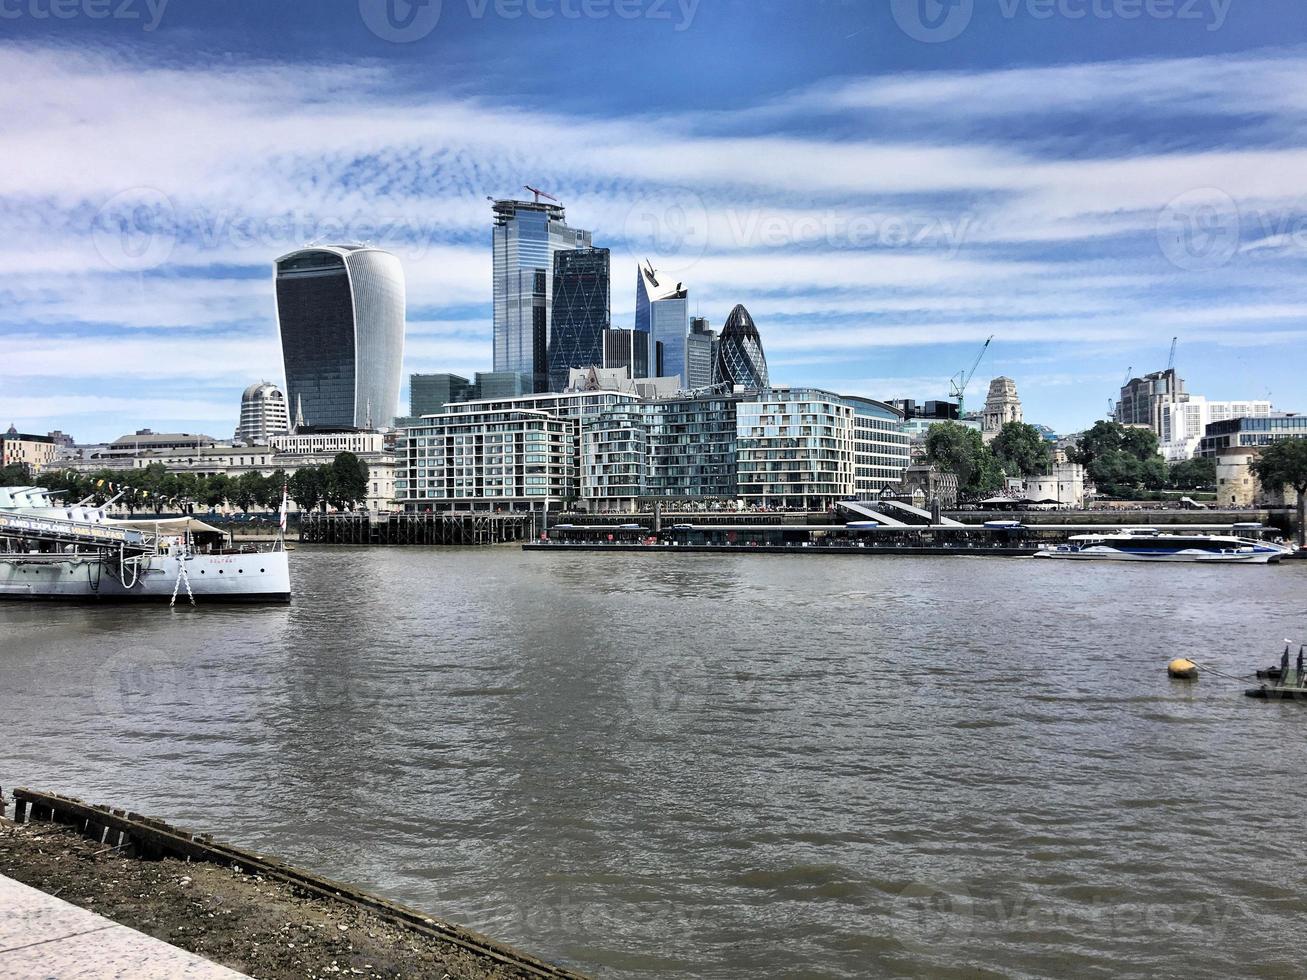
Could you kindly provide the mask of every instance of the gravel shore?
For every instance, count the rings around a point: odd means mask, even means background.
[[[523,977],[528,975],[446,942],[413,932],[348,903],[306,896],[290,885],[210,864],[174,860],[148,861],[125,857],[62,826],[51,824],[14,824],[0,820],[0,873],[13,879],[240,972],[266,980],[353,976],[376,978],[417,977],[450,980]]]

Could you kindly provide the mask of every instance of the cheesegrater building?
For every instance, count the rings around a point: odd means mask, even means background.
[[[316,428],[371,428],[374,423],[389,423],[397,408],[401,384],[406,308],[405,279],[399,259],[387,251],[361,245],[322,245],[294,251],[275,260],[277,316],[286,378],[286,401],[304,422]]]

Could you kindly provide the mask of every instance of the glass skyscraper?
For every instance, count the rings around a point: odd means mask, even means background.
[[[604,353],[603,368],[627,368],[632,379],[648,378],[651,374],[650,353],[650,345],[647,333],[624,328],[613,328],[606,331],[604,337]]]
[[[276,307],[286,380],[286,398],[308,425],[319,427],[365,428],[390,422],[398,406],[404,345],[406,300],[404,274],[398,258],[383,250],[357,245],[329,245],[296,250],[276,260]]]
[[[712,383],[713,366],[715,355],[716,334],[708,325],[707,318],[695,317],[690,319],[690,328],[686,344],[686,387],[691,390],[709,387]]]
[[[565,221],[565,210],[557,204],[497,199],[493,204],[493,364],[495,373],[512,372],[522,374],[531,391],[548,390],[548,337],[552,296],[554,257],[560,251],[591,247],[591,232],[569,228]]]
[[[561,392],[567,387],[570,369],[604,365],[604,335],[610,324],[610,252],[603,247],[556,252],[554,259],[551,323],[548,350],[550,391]]]
[[[766,389],[770,385],[766,361],[759,333],[750,315],[743,305],[737,305],[729,316],[717,342],[717,355],[714,367],[713,383],[741,386],[747,389]]]
[[[687,339],[689,328],[689,304],[687,290],[678,290],[675,294],[651,303],[651,327],[650,336],[653,343],[662,345],[662,357],[660,375],[666,377],[678,377],[682,388],[688,388],[687,351]]]

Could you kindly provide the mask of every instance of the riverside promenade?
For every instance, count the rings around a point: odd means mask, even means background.
[[[13,977],[131,977],[135,980],[169,980],[173,978],[193,978],[197,980],[235,980],[246,976],[21,883],[0,874],[0,907],[6,911],[0,918],[0,973]]]

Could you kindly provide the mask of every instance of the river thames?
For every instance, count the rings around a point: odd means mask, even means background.
[[[575,968],[608,977],[1103,976],[1302,975],[1307,704],[1252,702],[1234,680],[1169,681],[1164,665],[1178,654],[1239,675],[1278,660],[1286,636],[1307,641],[1307,565],[1224,567],[990,559],[727,555],[529,554],[514,550],[304,548],[292,554],[295,602],[281,608],[0,605],[0,780],[145,812],[379,892]]]

